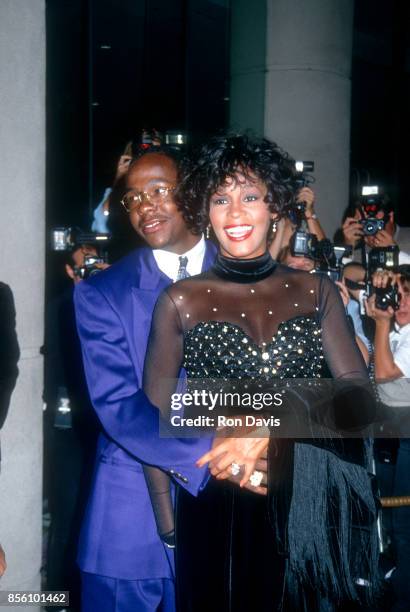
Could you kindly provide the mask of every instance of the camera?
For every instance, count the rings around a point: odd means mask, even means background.
[[[330,240],[326,239],[318,242],[318,246],[316,259],[317,263],[315,271],[327,275],[333,282],[342,280],[343,270],[342,258],[350,256],[353,248],[349,246],[339,245],[333,244]]]
[[[385,228],[385,215],[383,199],[379,193],[379,187],[375,185],[375,186],[362,186],[361,204],[362,212],[365,218],[361,219],[360,222],[363,228],[363,232],[365,236],[372,236]],[[376,214],[383,210],[383,218],[376,218]]]
[[[397,245],[394,245],[386,247],[376,247],[370,250],[368,254],[367,266],[369,274],[371,274],[378,269],[382,268],[383,269],[391,270],[399,265],[399,249]]]
[[[99,264],[108,263],[108,257],[106,252],[102,250],[102,247],[108,246],[111,238],[110,234],[83,232],[79,227],[59,227],[52,230],[51,242],[52,250],[56,252],[70,252],[84,246],[95,247],[91,249],[97,252],[84,254],[84,263],[80,266],[74,266],[73,270],[76,277],[82,279],[86,279],[101,271]]]
[[[368,283],[367,292],[368,296],[376,294],[375,304],[376,308],[383,310],[387,310],[390,305],[395,310],[399,309],[400,296],[396,285],[389,284],[386,288],[375,288],[370,281],[371,275],[378,269],[392,270],[399,265],[399,248],[395,245],[385,247],[376,247],[370,250],[368,254],[367,269],[369,279]]]
[[[51,247],[53,251],[70,251],[82,244],[91,244],[97,247],[109,243],[112,234],[88,232],[83,232],[79,227],[57,227],[52,230],[51,239]]]
[[[378,232],[384,229],[385,223],[383,219],[380,219],[368,217],[368,218],[359,220],[363,228],[363,234],[366,236],[373,236]]]
[[[296,161],[294,166],[296,178],[295,183],[300,190],[315,181],[313,177],[307,173],[314,171],[314,162],[310,161]],[[288,209],[287,214],[292,223],[298,227],[300,226],[305,218],[306,202],[294,202]]]
[[[85,279],[89,278],[97,273],[101,271],[99,264],[108,263],[107,258],[104,253],[104,256],[90,255],[86,255],[84,258],[84,265],[77,267],[76,265],[73,269],[76,276],[81,279]]]
[[[315,235],[299,230],[294,233],[290,241],[290,249],[292,256],[298,257],[306,257],[315,260],[316,264],[315,271],[324,273],[330,277],[333,281],[340,280],[342,275],[342,261],[343,257],[348,256],[352,251],[351,247],[334,245],[329,239],[324,239],[319,241]]]
[[[314,161],[295,161],[296,181],[299,188],[303,188],[313,182],[313,177],[308,173],[314,171]]]
[[[376,308],[384,311],[391,307],[395,310],[399,309],[400,303],[400,295],[398,291],[397,285],[390,284],[385,288],[377,288],[370,284],[369,283],[367,294],[369,297],[374,294],[376,295],[375,303]]]
[[[308,257],[314,259],[313,255],[318,241],[316,236],[301,230],[295,231],[290,240],[290,249],[292,256],[297,257]]]

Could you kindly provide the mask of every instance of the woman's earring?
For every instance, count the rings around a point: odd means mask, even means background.
[[[205,235],[206,235],[206,239],[209,240],[210,238],[210,226],[209,224],[206,228]]]
[[[274,220],[272,224],[272,228],[271,230],[272,236],[274,236],[277,230],[277,222],[275,221]]]

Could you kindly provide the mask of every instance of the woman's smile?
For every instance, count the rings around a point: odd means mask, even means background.
[[[250,237],[253,231],[254,226],[246,224],[234,224],[223,227],[228,239],[234,241],[241,241],[245,240]]]

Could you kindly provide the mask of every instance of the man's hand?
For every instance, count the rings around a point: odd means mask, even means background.
[[[369,246],[374,247],[385,247],[392,246],[396,245],[392,235],[384,229],[377,232],[373,237],[369,237],[368,240]]]
[[[369,298],[365,302],[366,315],[375,320],[376,324],[383,325],[389,325],[391,320],[394,315],[394,310],[390,305],[387,310],[377,309],[375,303],[376,297],[375,293]],[[390,271],[381,269],[376,271],[372,276],[372,283],[375,288],[385,289],[390,284],[394,284],[396,281],[396,275]]]
[[[354,248],[363,236],[363,228],[356,215],[353,217],[347,217],[343,224],[342,229],[345,244],[352,246]]]
[[[306,204],[306,208],[307,216],[310,216],[314,212],[315,195],[313,191],[308,187],[304,187],[297,192],[296,201],[299,203],[303,202]]]
[[[132,159],[132,157],[128,155],[122,155],[119,160],[117,166],[116,174],[114,182],[114,184],[118,182],[118,180],[124,176],[128,170],[129,165]]]
[[[380,269],[373,273],[372,278],[372,283],[374,287],[379,288],[386,288],[390,283],[394,285],[397,281],[397,275],[390,271],[384,269]]]
[[[95,264],[95,268],[96,268],[103,271],[110,267],[110,264],[106,262],[102,263]]]
[[[334,283],[338,286],[343,303],[345,308],[346,308],[350,300],[350,297],[349,292],[344,282],[342,281],[337,281]]]
[[[367,316],[368,316],[376,321],[376,324],[390,324],[390,320],[394,317],[394,310],[390,305],[387,310],[381,310],[375,307],[375,302],[376,296],[374,293],[369,299],[365,300],[365,307]]]

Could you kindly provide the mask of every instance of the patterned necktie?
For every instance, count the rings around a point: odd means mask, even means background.
[[[185,256],[180,256],[179,259],[180,264],[179,267],[176,280],[177,281],[181,280],[190,276],[190,275],[187,270],[188,258]]]

